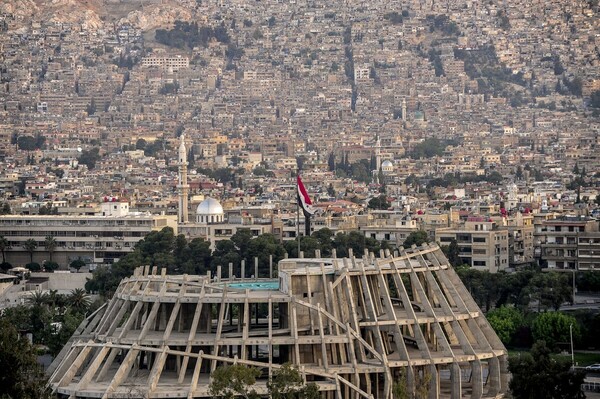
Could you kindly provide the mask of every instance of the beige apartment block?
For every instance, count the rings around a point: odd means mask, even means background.
[[[546,268],[559,271],[592,270],[600,268],[600,232],[598,221],[584,216],[561,216],[553,219],[545,220],[535,227],[536,245],[539,249],[537,253],[542,263]]]
[[[479,217],[473,217],[468,219],[465,223],[458,228],[445,228],[437,229],[435,233],[436,241],[443,245],[448,245],[452,240],[456,240],[459,248],[459,256],[462,262],[478,270],[494,273],[505,269],[509,267],[509,232],[507,228],[498,226],[496,223],[487,218]]]

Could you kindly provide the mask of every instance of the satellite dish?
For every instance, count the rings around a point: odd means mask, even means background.
[[[78,152],[82,152],[82,148],[80,147],[78,147],[77,150]]]

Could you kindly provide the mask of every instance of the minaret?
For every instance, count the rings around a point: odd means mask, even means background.
[[[406,100],[407,99],[403,98],[402,105],[402,121],[405,122],[406,122],[407,118],[407,109]]]
[[[379,135],[377,135],[376,148],[376,154],[375,152],[376,158],[376,168],[377,174],[381,168],[381,143]]]
[[[184,224],[188,222],[188,194],[189,186],[187,182],[187,168],[188,164],[187,159],[187,151],[185,145],[185,135],[182,133],[180,137],[179,156],[179,183],[177,187],[179,199],[178,204],[178,223]]]
[[[372,172],[373,176],[373,182],[377,184],[379,184],[379,172],[381,168],[381,142],[378,134],[375,146],[375,159],[376,163],[375,168]]]

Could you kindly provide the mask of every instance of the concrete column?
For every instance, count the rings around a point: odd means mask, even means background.
[[[241,261],[241,273],[240,277],[243,281],[244,280],[246,275],[245,270],[245,261],[243,258]]]
[[[451,365],[450,369],[451,373],[451,399],[460,399],[462,396],[461,372],[459,364],[455,362]]]
[[[498,358],[493,357],[488,360],[488,383],[487,381],[488,387],[488,396],[492,397],[497,395],[500,391],[501,385],[500,366]]]
[[[472,388],[472,393],[471,398],[478,399],[482,397],[483,393],[483,386],[482,371],[481,362],[477,359],[471,362],[472,374],[471,380]]]

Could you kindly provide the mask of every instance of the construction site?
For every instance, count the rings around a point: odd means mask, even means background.
[[[266,383],[275,370],[288,362],[297,367],[305,381],[317,383],[322,398],[393,398],[394,387],[400,386],[413,397],[442,398],[500,398],[508,389],[507,351],[438,246],[433,243],[396,252],[366,253],[360,257],[283,259],[266,278],[258,278],[258,267],[251,278],[235,277],[232,267],[207,275],[167,275],[164,270],[149,267],[137,268],[133,276],[123,280],[111,300],[84,321],[49,369],[52,389],[61,397],[80,398],[208,398],[211,373],[220,366],[235,363],[259,368],[262,373],[254,387],[259,394],[267,394]]]

